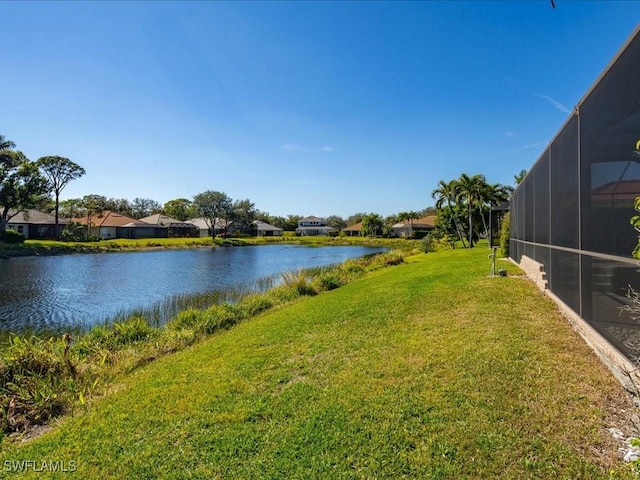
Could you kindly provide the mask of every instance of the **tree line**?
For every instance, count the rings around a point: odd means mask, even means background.
[[[46,156],[32,162],[10,141],[0,134],[0,234],[4,233],[11,217],[21,211],[36,209],[54,214],[58,236],[60,232],[58,226],[60,217],[68,219],[91,218],[109,210],[138,220],[160,212],[181,222],[203,217],[214,235],[216,230],[226,232],[233,222],[235,232],[242,234],[255,234],[254,221],[259,220],[287,231],[295,231],[303,216],[291,214],[285,217],[260,211],[250,199],[233,200],[226,193],[210,190],[194,195],[192,199],[177,198],[162,204],[152,199],[135,197],[132,201],[124,198],[109,198],[96,194],[60,201],[60,195],[68,183],[86,174],[85,169],[67,158],[58,156]],[[325,224],[339,231],[350,225],[361,223],[361,234],[368,236],[393,236],[392,225],[404,221],[411,225],[413,221],[428,215],[437,215],[434,237],[445,240],[453,246],[458,242],[469,248],[488,233],[488,221],[490,208],[507,200],[513,191],[513,187],[488,183],[482,174],[470,175],[463,173],[459,178],[448,181],[440,180],[431,197],[436,200],[435,207],[428,207],[422,210],[402,212],[384,217],[376,213],[359,212],[345,218],[335,214],[322,219]],[[524,170],[514,177],[518,184],[526,174]]]

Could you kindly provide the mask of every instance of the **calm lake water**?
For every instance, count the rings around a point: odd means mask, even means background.
[[[172,296],[252,286],[261,279],[301,268],[330,265],[384,250],[375,248],[346,246],[342,247],[305,247],[289,245],[272,245],[225,248],[174,250],[147,252],[91,254],[45,257],[13,258],[0,260],[0,330],[17,332],[27,330],[38,332],[77,327],[83,328],[112,319],[120,313],[138,308],[148,308]]]

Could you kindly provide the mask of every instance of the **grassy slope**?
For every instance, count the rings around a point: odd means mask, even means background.
[[[76,461],[80,478],[400,478],[607,478],[606,456],[593,452],[615,449],[605,431],[606,406],[625,393],[550,304],[529,282],[519,278],[487,278],[489,267],[486,248],[470,252],[459,250],[414,257],[408,264],[384,269],[344,287],[261,316],[187,350],[149,365],[124,379],[116,392],[94,403],[88,411],[64,422],[58,429],[23,446],[6,446],[0,457],[0,467],[7,460]]]

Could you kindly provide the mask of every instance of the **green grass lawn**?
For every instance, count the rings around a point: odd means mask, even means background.
[[[617,447],[606,431],[612,421],[611,404],[631,408],[626,393],[551,304],[528,280],[514,276],[490,278],[486,247],[409,257],[405,264],[376,271],[348,285],[263,314],[178,353],[162,358],[123,377],[107,394],[39,438],[23,444],[4,442],[0,465],[6,474],[13,462],[34,461],[41,471],[42,462],[65,462],[77,478],[262,478],[266,479],[465,478],[631,478],[627,468],[617,461]],[[20,477],[46,478],[48,474],[31,470]],[[508,264],[510,275],[518,270]]]

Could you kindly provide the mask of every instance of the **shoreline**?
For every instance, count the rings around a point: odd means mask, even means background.
[[[287,244],[307,246],[366,246],[396,248],[404,250],[411,250],[419,247],[419,240],[412,240],[400,238],[336,237],[253,237],[249,238],[228,238],[224,239],[198,238],[155,238],[131,240],[127,239],[105,240],[98,242],[65,242],[41,240],[28,240],[22,244],[12,244],[0,243],[0,261],[12,258],[85,254],[120,253],[152,251],[170,249],[210,248],[280,244]]]

